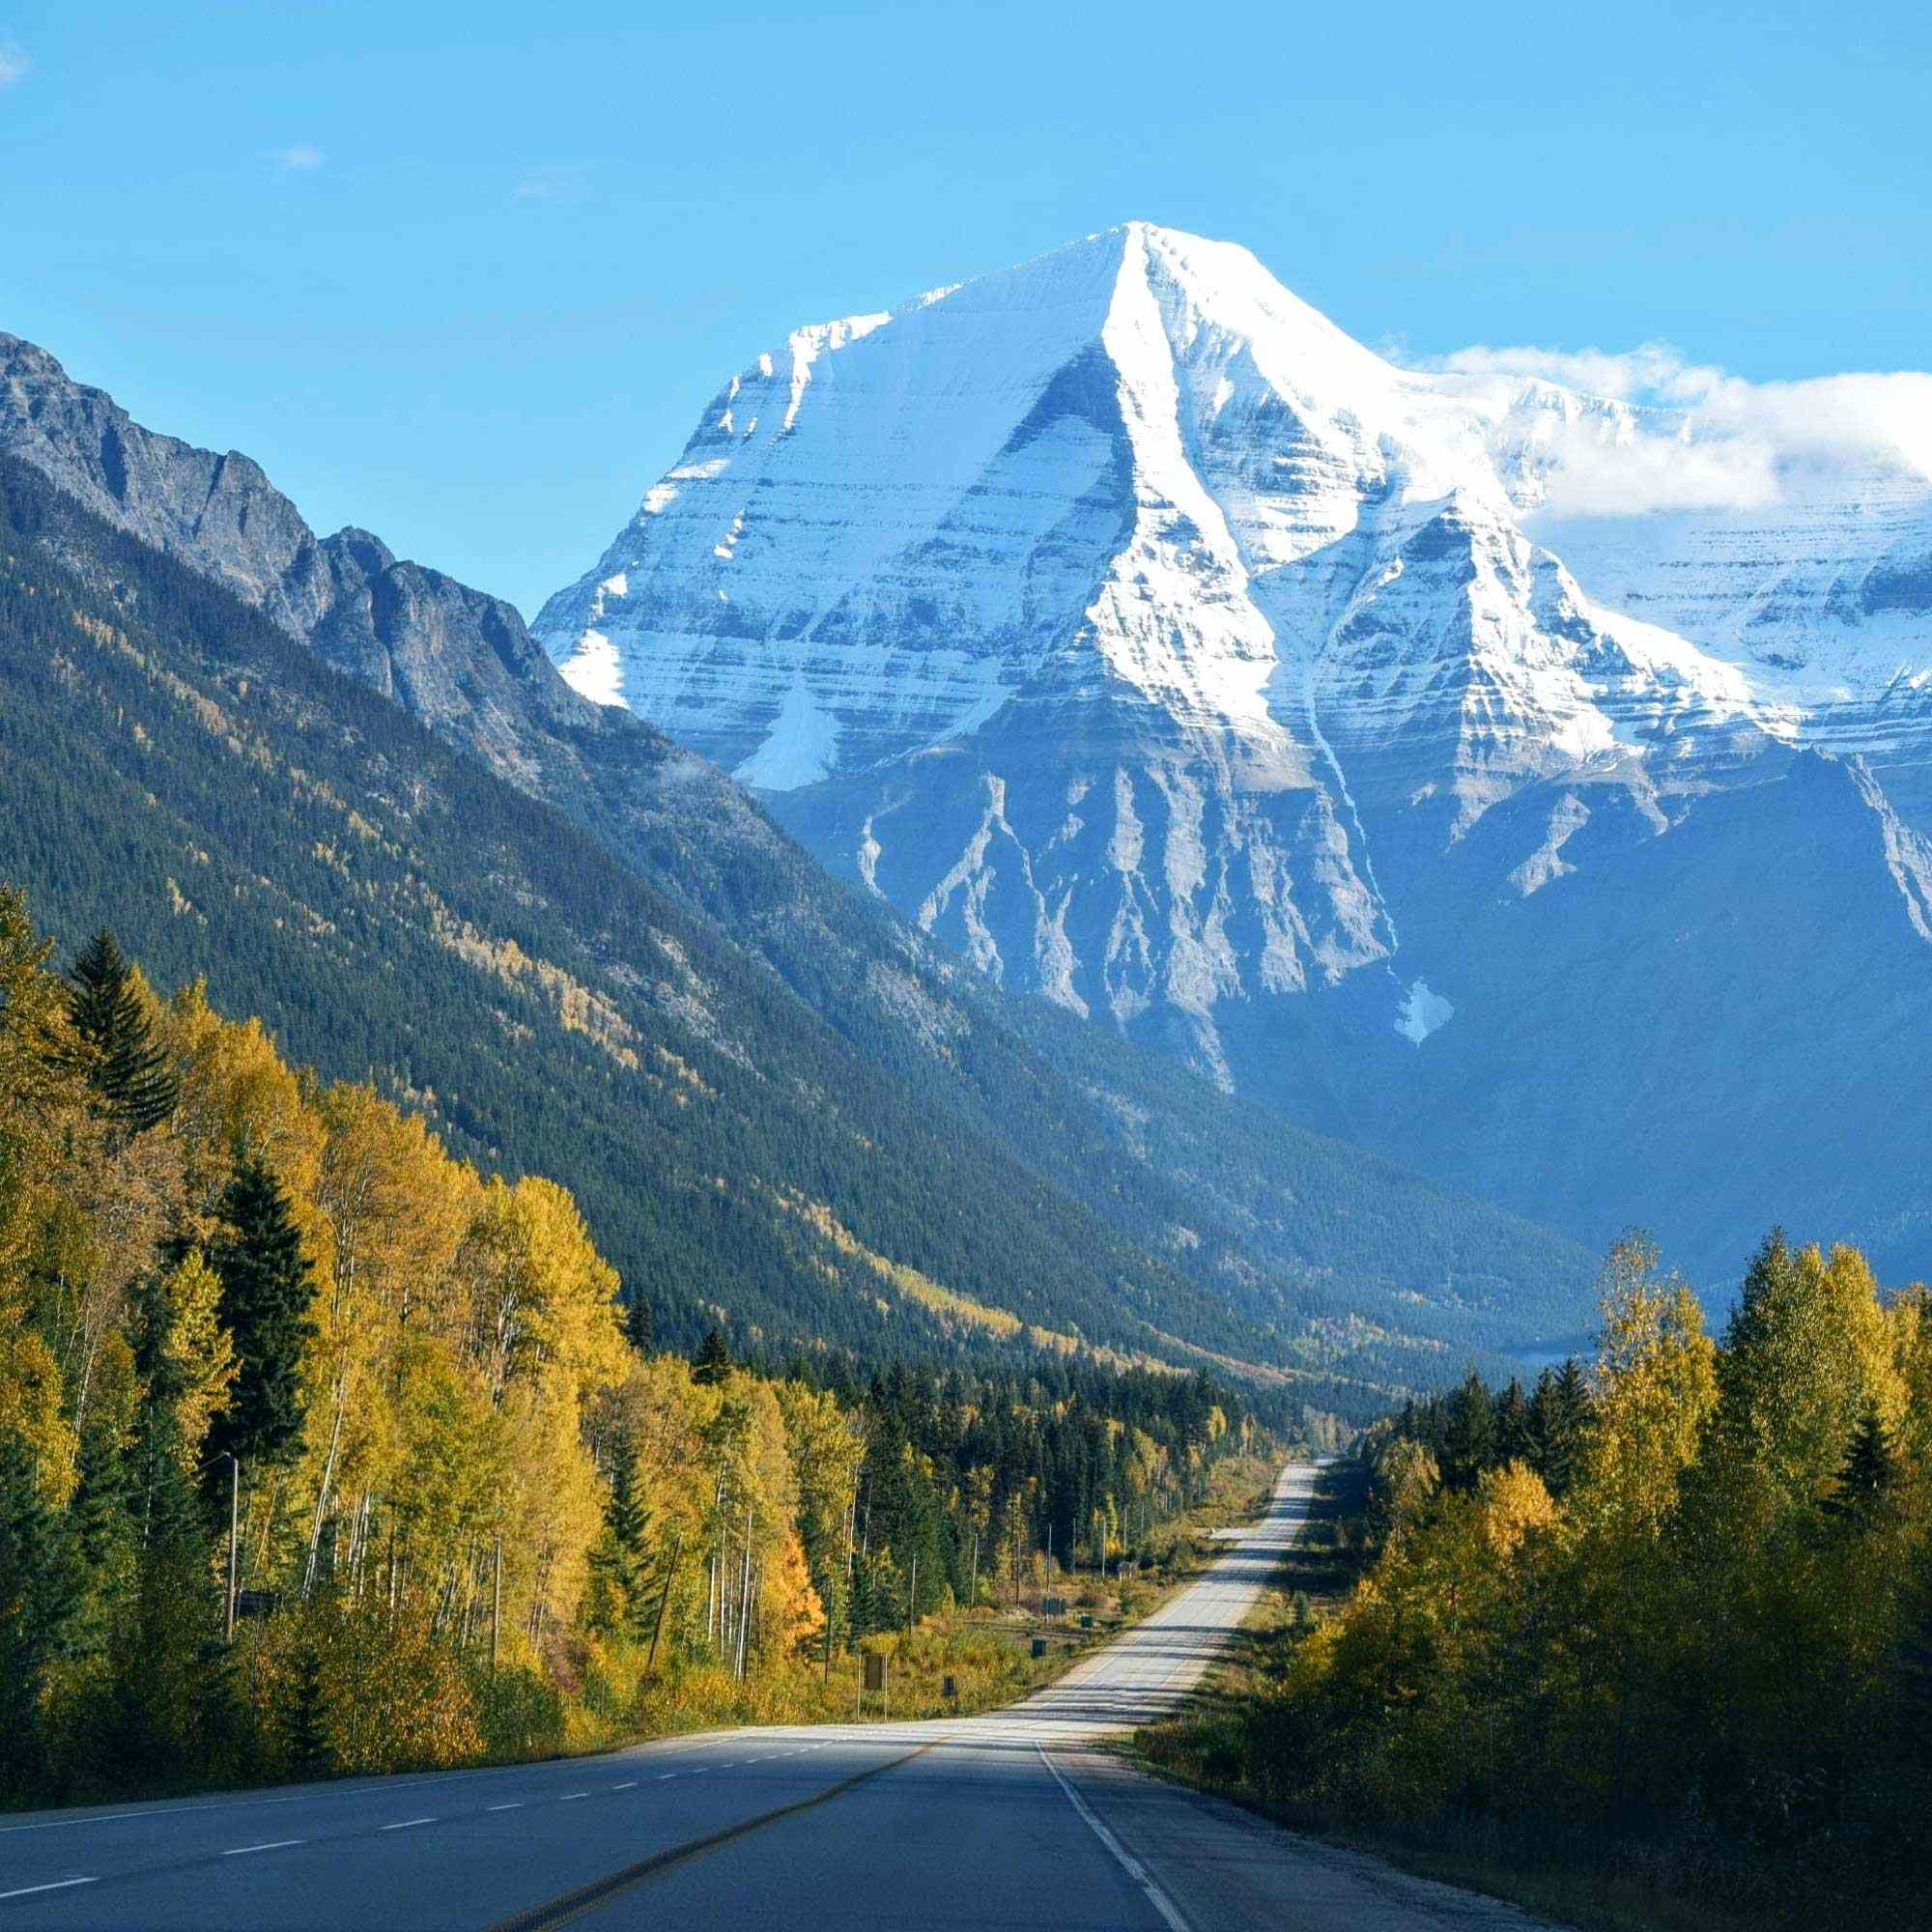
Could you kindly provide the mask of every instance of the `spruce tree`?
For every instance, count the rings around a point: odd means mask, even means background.
[[[16,1777],[21,1790],[31,1789],[39,1760],[42,1695],[50,1666],[67,1653],[72,1630],[83,1606],[85,1577],[67,1516],[48,1505],[41,1487],[38,1460],[23,1437],[12,1429],[0,1431],[0,1737],[8,1743],[0,1758],[0,1789]]]
[[[1494,1454],[1498,1465],[1506,1465],[1513,1462],[1530,1462],[1534,1453],[1529,1406],[1519,1379],[1513,1377],[1501,1397],[1496,1400],[1494,1414]]]
[[[152,1026],[133,982],[133,970],[105,927],[81,950],[68,972],[70,1019],[78,1043],[78,1068],[98,1095],[103,1113],[135,1135],[172,1117],[179,1100],[179,1081],[154,1038]]]
[[[1862,1525],[1877,1515],[1896,1483],[1898,1472],[1896,1456],[1876,1403],[1867,1399],[1834,1487],[1822,1505],[1826,1513],[1844,1522]]]
[[[701,1384],[716,1384],[724,1381],[732,1367],[731,1355],[722,1329],[714,1324],[704,1337],[693,1366],[693,1380]]]
[[[261,1160],[243,1159],[223,1198],[220,1210],[231,1232],[217,1242],[210,1259],[221,1281],[220,1315],[234,1341],[239,1366],[226,1407],[213,1418],[206,1445],[211,1458],[233,1453],[247,1466],[285,1462],[298,1439],[305,1414],[299,1368],[303,1348],[316,1332],[306,1316],[316,1289],[288,1203],[271,1171]]]
[[[333,1776],[338,1763],[327,1721],[327,1699],[319,1652],[313,1643],[304,1646],[298,1659],[286,1719],[289,1776],[299,1781]]]
[[[650,1303],[640,1291],[634,1291],[627,1304],[625,1314],[625,1333],[632,1348],[639,1356],[650,1353],[654,1338],[654,1321]]]
[[[137,1456],[122,1438],[122,1426],[117,1416],[98,1413],[91,1416],[80,1437],[76,1485],[69,1513],[86,1581],[84,1607],[73,1631],[78,1647],[92,1655],[105,1651],[133,1602],[137,1580],[142,1495]]]
[[[646,1554],[649,1515],[637,1492],[635,1448],[627,1433],[620,1432],[613,1445],[610,1492],[606,1502],[604,1532],[590,1553],[591,1604],[587,1621],[599,1634],[621,1631],[633,1635],[649,1634],[650,1607]]]
[[[1560,1372],[1543,1371],[1530,1404],[1530,1427],[1533,1463],[1552,1497],[1560,1499],[1570,1488],[1579,1468],[1589,1426],[1590,1399],[1582,1369],[1574,1356],[1566,1360]]]
[[[201,1776],[219,1782],[240,1782],[261,1774],[260,1744],[254,1709],[243,1683],[235,1647],[213,1637],[202,1644],[198,1656],[197,1690],[194,1719],[194,1751]]]
[[[182,1470],[187,1454],[183,1443],[179,1406],[185,1391],[185,1376],[174,1349],[176,1318],[164,1273],[155,1269],[139,1283],[131,1299],[129,1325],[136,1369],[143,1390],[126,1458],[129,1511],[141,1548],[179,1551],[191,1548],[199,1539],[192,1493]]]
[[[1483,1474],[1493,1465],[1495,1455],[1494,1402],[1478,1374],[1473,1369],[1448,1399],[1441,1462],[1443,1480],[1449,1489],[1464,1492],[1472,1491]]]

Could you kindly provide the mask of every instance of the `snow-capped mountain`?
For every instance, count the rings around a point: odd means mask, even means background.
[[[1699,1125],[1678,1172],[1633,1171],[1615,1199],[1576,1104],[1526,1151],[1506,1120],[1496,1043],[1555,1094],[1601,1037],[1628,1060],[1653,989],[1630,986],[1617,962],[1657,908],[1627,896],[1665,838],[1690,877],[1734,871],[1776,894],[1781,858],[1753,828],[1782,823],[1796,773],[1812,817],[1846,846],[1837,879],[1915,1013],[1932,992],[1926,830],[1932,762],[1932,485],[1904,464],[1859,470],[1812,463],[1750,508],[1580,515],[1564,479],[1634,450],[1688,470],[1714,457],[1699,423],[1524,377],[1399,370],[1292,296],[1244,249],[1135,223],[894,310],[804,329],[733,379],[595,568],[547,605],[534,630],[580,693],[639,713],[748,781],[822,859],[884,894],[991,974],[1169,1045],[1236,1084],[1592,1231],[1654,1212],[1661,1184],[1693,1213],[1699,1175],[1732,1185],[1736,1153]],[[1732,1003],[1751,1038],[1820,994],[1802,970],[1776,969]],[[1825,1156],[1763,1214],[1850,1213],[1866,1235],[1876,1208],[1833,1192],[1842,1162]],[[1712,958],[1663,1010],[1684,1025],[1728,969]],[[1742,909],[1714,896],[1682,956],[1721,939]],[[1611,1065],[1601,1100],[1610,1131],[1643,1097]],[[1868,760],[1814,771],[1806,747]]]

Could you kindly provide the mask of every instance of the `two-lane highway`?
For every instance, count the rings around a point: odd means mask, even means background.
[[[1172,1710],[1230,1638],[1305,1520],[1315,1469],[1291,1465],[1267,1514],[1194,1586],[1048,1689],[1006,1711],[965,1720],[717,1733],[562,1763],[299,1787],[238,1797],[21,1816],[0,1825],[0,1932],[14,1926],[187,1932],[352,1927],[389,1932],[526,1928],[813,1924],[870,1927],[1129,1928],[1195,1932],[1261,1924],[1343,1932],[1456,1925],[1467,1932],[1515,1932],[1535,1922],[1507,1906],[1402,1875],[1375,1861],[1283,1833],[1229,1806],[1143,1776],[1093,1748],[1096,1741]]]

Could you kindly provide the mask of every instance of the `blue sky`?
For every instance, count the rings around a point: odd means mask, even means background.
[[[1247,243],[1293,289],[1366,341],[1433,355],[1476,343],[1618,350],[1660,339],[1757,381],[1932,364],[1932,138],[1926,133],[1932,25],[1919,6],[1690,5],[1589,8],[1118,4],[668,8],[646,1],[266,0],[156,8],[150,0],[0,0],[0,326],[37,339],[156,428],[256,455],[320,528],[359,522],[404,552],[533,607],[594,559],[725,376],[801,322],[882,306],[1135,215]]]

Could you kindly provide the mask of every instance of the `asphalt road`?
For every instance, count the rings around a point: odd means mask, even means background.
[[[549,1765],[293,1787],[245,1796],[17,1816],[0,1825],[0,1932],[15,1927],[273,1932],[342,1926],[376,1932],[506,1932],[578,1923],[598,1932],[668,1924],[680,1928],[1051,1928],[1051,1932],[1215,1932],[1253,1925],[1296,1932],[1394,1932],[1397,1927],[1515,1932],[1539,1922],[1497,1902],[1403,1875],[1372,1859],[1315,1843],[1138,1774],[1092,1748],[1095,1741],[1174,1707],[1249,1609],[1305,1514],[1315,1470],[1296,1464],[1285,1471],[1268,1516],[1165,1609],[1021,1705],[968,1720],[724,1732]]]

